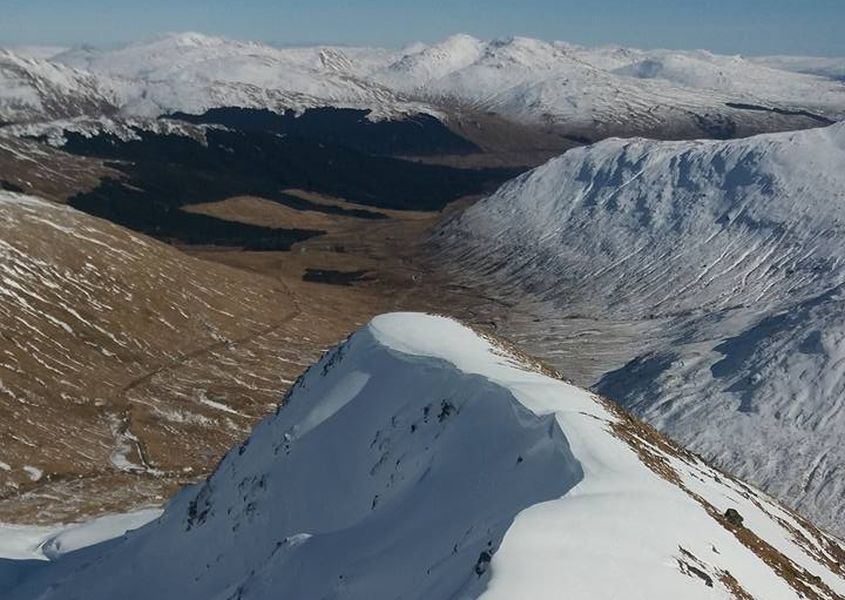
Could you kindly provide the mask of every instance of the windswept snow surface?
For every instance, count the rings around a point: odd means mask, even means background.
[[[160,516],[162,511],[156,508],[140,510],[124,514],[105,515],[87,522],[69,525],[39,526],[10,525],[0,524],[0,597],[5,597],[5,593],[25,578],[44,566],[48,560],[55,560],[65,554],[119,537],[129,531],[139,528]]]
[[[7,599],[131,599],[382,598],[574,598],[687,599],[740,598],[836,598],[845,592],[841,566],[830,560],[838,545],[755,491],[716,472],[634,424],[589,393],[544,373],[536,364],[446,318],[400,312],[378,317],[310,369],[295,385],[281,409],[258,426],[247,443],[230,452],[207,482],[179,493],[159,520],[114,542],[65,555],[44,568],[23,574]],[[729,507],[744,516],[745,527],[731,527],[720,516]]]
[[[607,394],[710,460],[754,483],[842,535],[845,515],[845,303],[845,123],[825,128],[725,142],[663,142],[615,139],[572,151],[511,182],[443,226],[433,241],[461,270],[460,276],[484,280],[500,295],[533,307],[537,321],[504,329],[566,372],[585,357],[600,357],[577,377]]]
[[[69,525],[43,526],[9,525],[0,524],[0,560],[54,560],[62,555],[118,537],[129,531],[140,528],[160,516],[163,510],[156,508],[151,508],[124,514],[104,515],[87,522]]]

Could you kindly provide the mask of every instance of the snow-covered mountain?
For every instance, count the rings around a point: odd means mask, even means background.
[[[713,127],[722,119],[735,118],[740,113],[727,105],[742,103],[784,108],[800,106],[826,113],[841,114],[845,86],[809,76],[775,70],[735,57],[720,56],[705,52],[644,51],[620,48],[587,48],[520,37],[484,42],[461,34],[410,54],[374,73],[373,78],[392,88],[434,103],[449,103],[483,112],[492,111],[521,121],[598,128],[610,131],[628,121],[643,129],[694,124],[703,117],[713,121]],[[817,94],[811,101],[808,94]]]
[[[360,76],[371,62],[389,60],[391,52],[378,49],[365,49],[321,47],[281,49],[257,43],[241,42],[192,33],[170,35],[110,51],[100,51],[88,48],[69,51],[54,58],[56,62],[126,81],[129,89],[121,107],[127,115],[149,117],[179,111],[200,114],[213,107],[235,106],[251,108],[267,108],[280,112],[326,106],[373,109],[375,116],[382,117],[424,111],[426,107],[402,100],[392,91]]]
[[[48,60],[60,54],[67,52],[70,48],[64,46],[42,45],[9,45],[11,46],[0,47],[0,50],[6,50],[20,57],[45,60]]]
[[[778,69],[820,76],[845,82],[845,57],[820,57],[798,56],[768,56],[766,57],[757,57],[750,59],[755,63]]]
[[[27,77],[38,75],[50,63],[60,81],[71,78],[80,97],[98,90],[126,116],[153,117],[177,111],[200,113],[215,107],[267,108],[279,112],[329,106],[373,110],[371,118],[395,118],[422,112],[461,122],[493,116],[526,126],[551,128],[569,136],[596,138],[617,134],[646,134],[662,137],[731,137],[755,132],[807,127],[845,116],[845,84],[827,78],[780,69],[738,57],[719,56],[706,52],[647,51],[623,48],[587,48],[520,37],[486,41],[460,34],[435,44],[414,44],[400,50],[338,47],[280,48],[189,33],[170,35],[112,50],[72,49],[54,56],[46,63],[4,54],[5,63],[25,63]],[[8,103],[27,95],[31,105],[58,103],[68,85],[54,91],[18,75]],[[41,118],[69,117],[78,113],[44,110]],[[28,113],[9,113],[10,121],[33,116]]]
[[[530,280],[536,294],[572,311],[594,302],[593,289],[604,289],[608,308],[614,316],[666,316],[704,309],[724,309],[811,297],[845,280],[845,262],[840,251],[845,240],[845,123],[803,132],[767,135],[727,142],[709,141],[677,142],[614,139],[571,151],[502,187],[496,194],[468,209],[449,227],[467,235],[472,247],[498,247],[502,264],[497,276],[503,283]],[[590,290],[578,286],[588,280]]]
[[[845,592],[841,545],[751,488],[708,467],[595,396],[561,380],[517,352],[445,318],[403,312],[378,317],[310,369],[294,387],[279,411],[258,426],[248,441],[229,453],[206,483],[185,490],[172,501],[160,519],[117,540],[60,556],[55,562],[25,568],[3,593],[7,599],[130,599],[385,598],[569,598],[694,599],[698,598],[837,599]]]
[[[841,534],[845,512],[845,423],[842,400],[845,389],[845,306],[842,299],[845,267],[845,123],[826,128],[730,141],[663,142],[614,139],[570,152],[503,186],[498,192],[445,224],[433,241],[464,278],[484,281],[500,297],[518,300],[537,320],[514,316],[505,330],[567,372],[577,367],[577,380],[608,394],[705,457],[755,483]]]
[[[101,77],[38,58],[26,58],[5,50],[0,50],[0,123],[63,118],[95,114],[105,115],[114,113],[119,100],[117,85]]]

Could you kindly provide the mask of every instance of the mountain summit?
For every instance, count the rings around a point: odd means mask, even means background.
[[[227,455],[207,482],[178,494],[160,519],[120,539],[69,554],[33,573],[5,598],[163,599],[352,598],[606,598],[623,595],[632,599],[794,598],[835,599],[845,592],[840,549],[836,542],[754,490],[714,470],[588,392],[576,388],[504,344],[482,336],[450,319],[421,314],[399,313],[379,316],[325,356],[296,383],[282,407],[257,427],[250,439]]]

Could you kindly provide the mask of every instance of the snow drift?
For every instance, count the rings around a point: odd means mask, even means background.
[[[258,426],[249,440],[228,454],[207,482],[178,494],[160,519],[122,538],[65,555],[41,569],[26,573],[8,598],[164,599],[297,598],[560,598],[690,598],[835,598],[845,590],[837,543],[750,488],[718,473],[590,394],[563,381],[517,353],[446,318],[406,313],[380,316],[314,365],[294,386],[281,409]],[[732,508],[742,519],[724,516]]]

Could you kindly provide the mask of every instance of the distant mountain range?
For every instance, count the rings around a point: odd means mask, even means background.
[[[747,59],[704,52],[648,51],[617,47],[589,48],[517,37],[486,42],[461,34],[432,45],[417,44],[401,49],[330,47],[280,48],[189,33],[168,36],[116,49],[77,48],[54,54],[47,50],[23,49],[26,59],[7,51],[0,55],[0,119],[11,122],[112,114],[128,117],[156,117],[178,111],[197,114],[219,107],[267,108],[279,112],[329,106],[368,109],[375,120],[424,113],[459,122],[493,116],[524,125],[541,126],[575,137],[594,139],[610,135],[645,134],[662,137],[732,137],[739,134],[822,124],[845,116],[845,84],[827,77],[795,71],[829,74],[827,69],[802,68],[800,61]]]

